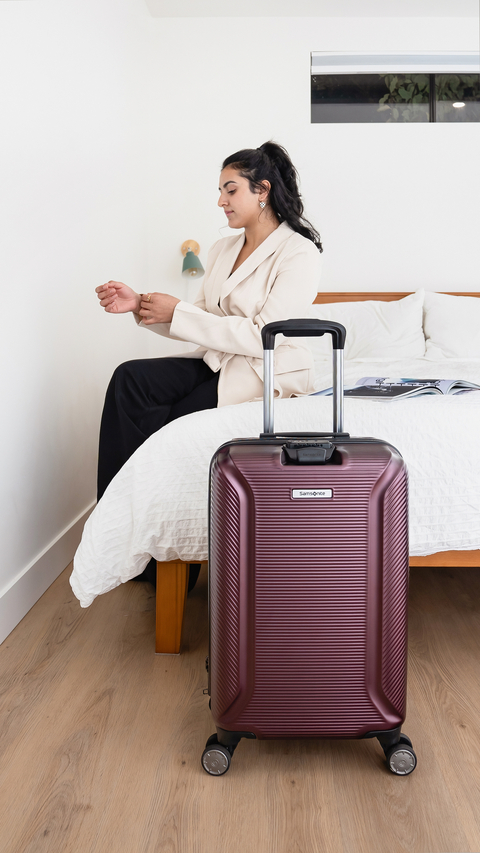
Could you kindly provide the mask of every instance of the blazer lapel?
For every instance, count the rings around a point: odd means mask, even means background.
[[[228,279],[230,273],[233,266],[244,243],[244,235],[242,232],[238,237],[230,246],[223,248],[213,266],[208,282],[205,293],[206,303],[207,310],[212,313],[223,315],[224,312],[220,310],[219,305],[220,296],[224,282]]]
[[[229,269],[224,279],[222,275],[223,282],[219,280],[220,287],[218,293],[217,303],[227,297],[238,284],[254,272],[254,271],[265,259],[275,252],[279,247],[293,232],[286,223],[282,223],[277,229],[268,236],[246,260],[228,277],[228,273],[233,266],[243,244],[243,238],[234,256],[232,251],[228,253]],[[224,270],[224,266],[222,262],[222,274]],[[235,244],[235,249],[237,249],[237,244]]]

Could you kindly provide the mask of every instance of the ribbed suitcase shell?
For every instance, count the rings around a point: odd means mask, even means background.
[[[360,737],[374,731],[390,730],[404,723],[406,698],[408,555],[408,499],[407,472],[400,454],[391,445],[377,440],[346,438],[338,441],[332,462],[324,465],[285,464],[284,441],[235,441],[221,447],[212,460],[210,490],[210,706],[216,726],[225,730],[251,732],[259,738]],[[297,499],[291,495],[296,490],[331,490],[332,497]]]

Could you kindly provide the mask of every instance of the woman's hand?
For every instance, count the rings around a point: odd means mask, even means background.
[[[128,312],[139,313],[141,296],[131,288],[121,282],[114,281],[110,281],[96,288],[96,292],[101,305],[106,312],[119,314]]]
[[[171,323],[174,311],[176,306],[180,301],[179,299],[167,294],[157,293],[141,294],[141,304],[139,312],[145,325],[149,325],[159,323]]]

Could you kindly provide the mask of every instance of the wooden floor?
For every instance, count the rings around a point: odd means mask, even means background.
[[[208,703],[204,663],[207,647],[206,578],[203,574],[187,603],[187,637],[181,657],[154,656],[154,594],[149,585],[131,582],[96,600],[88,610],[82,610],[71,592],[66,570],[0,647],[0,847],[3,853],[218,853],[480,853],[480,569],[412,569],[411,594],[409,702],[405,731],[412,739],[420,762],[412,777],[398,778],[387,772],[377,741],[241,741],[228,774],[220,779],[207,776],[199,764],[206,738],[213,732]]]

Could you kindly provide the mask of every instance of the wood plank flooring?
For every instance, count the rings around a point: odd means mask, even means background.
[[[148,584],[129,583],[98,599],[87,610],[81,610],[68,585],[69,570],[65,571],[0,647],[0,853],[210,853],[454,853],[480,853],[480,569],[417,568],[411,572],[409,701],[405,731],[412,739],[420,763],[412,776],[399,779],[385,770],[382,751],[376,741],[241,741],[226,777],[210,778],[199,765],[205,739],[214,731],[208,707],[204,661],[207,651],[206,573],[187,601],[184,653],[178,657],[154,656],[154,592]]]

